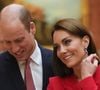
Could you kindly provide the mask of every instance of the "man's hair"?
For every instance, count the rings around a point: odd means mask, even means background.
[[[30,13],[27,9],[23,7],[23,8],[20,9],[19,14],[19,18],[24,25],[27,30],[29,31],[30,29],[30,23],[32,20],[31,14]]]
[[[0,13],[0,19],[2,19],[2,17],[5,19],[5,17],[9,20],[10,19],[10,20],[13,20],[13,19],[19,19],[23,24],[28,32],[30,30],[30,23],[32,21],[32,16],[31,16],[31,13],[28,11],[28,9],[25,8],[23,5],[19,5],[19,4],[12,4],[5,7],[1,10],[1,13]],[[7,16],[3,17],[3,14]],[[10,17],[10,18],[7,18],[7,17]],[[15,9],[14,9],[15,8]],[[3,13],[3,14],[2,13]],[[6,14],[5,14],[6,13]]]

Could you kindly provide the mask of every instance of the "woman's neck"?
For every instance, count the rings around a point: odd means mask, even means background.
[[[78,65],[73,68],[74,74],[78,81],[82,80],[81,79],[81,67],[82,66]]]

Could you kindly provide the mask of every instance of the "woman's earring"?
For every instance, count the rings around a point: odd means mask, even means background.
[[[87,48],[84,48],[84,50],[86,54],[87,56],[88,54]]]

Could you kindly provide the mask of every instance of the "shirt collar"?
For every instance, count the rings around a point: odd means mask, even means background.
[[[35,41],[36,46],[34,51],[33,52],[31,56],[30,56],[33,61],[34,62],[39,65],[41,64],[41,52],[36,40]]]

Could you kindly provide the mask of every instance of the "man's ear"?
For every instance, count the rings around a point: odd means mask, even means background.
[[[83,40],[82,43],[84,47],[84,48],[88,48],[88,46],[90,42],[89,36],[85,35],[82,40]]]
[[[34,35],[36,32],[36,27],[34,22],[30,22],[30,32]]]

